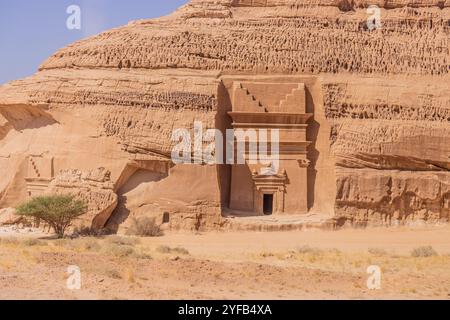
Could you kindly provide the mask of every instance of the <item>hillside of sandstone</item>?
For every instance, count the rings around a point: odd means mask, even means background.
[[[35,76],[0,86],[0,196],[0,208],[14,207],[48,179],[51,188],[75,191],[89,200],[97,225],[117,227],[131,214],[171,212],[174,226],[193,228],[214,227],[222,224],[220,214],[227,205],[220,189],[218,170],[206,166],[186,168],[173,167],[170,161],[172,146],[171,135],[174,128],[191,128],[196,119],[213,129],[225,117],[221,102],[222,78],[230,75],[249,76],[304,76],[315,109],[310,139],[311,172],[315,177],[309,211],[328,214],[342,224],[349,221],[355,225],[378,224],[394,224],[407,221],[448,221],[450,210],[450,1],[446,0],[304,0],[193,0],[169,16],[156,19],[131,22],[127,25],[75,43],[60,50],[43,62]],[[381,7],[382,29],[368,31],[366,6],[376,4]],[[189,170],[193,171],[199,181],[190,179]]]

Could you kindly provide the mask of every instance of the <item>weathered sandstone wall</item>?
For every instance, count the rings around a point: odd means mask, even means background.
[[[0,208],[13,207],[26,198],[30,180],[29,163],[33,158],[52,158],[53,175],[41,183],[50,183],[61,170],[75,169],[87,171],[102,167],[108,170],[117,195],[118,208],[105,225],[116,229],[126,225],[126,216],[144,214],[158,217],[165,212],[171,212],[171,226],[191,229],[212,228],[222,225],[220,211],[227,206],[229,184],[227,168],[210,166],[181,168],[168,165],[173,144],[171,135],[174,128],[191,128],[196,119],[209,128],[230,126],[226,113],[230,108],[226,100],[227,77],[304,76],[310,108],[314,115],[308,135],[313,144],[309,153],[311,164],[308,173],[309,211],[334,216],[340,224],[394,224],[412,221],[449,221],[450,139],[450,2],[446,0],[390,0],[381,1],[349,0],[194,0],[167,17],[132,22],[127,25],[75,43],[57,52],[43,63],[35,75],[0,87],[0,175]],[[376,4],[381,7],[382,30],[368,31],[366,6]]]

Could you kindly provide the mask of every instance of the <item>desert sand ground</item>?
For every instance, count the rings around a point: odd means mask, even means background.
[[[118,236],[54,240],[33,231],[19,234],[10,229],[0,231],[0,299],[398,299],[450,299],[450,226],[433,227],[324,231],[201,233],[185,233],[167,232],[163,237],[139,238]],[[381,290],[371,290],[367,289],[367,268],[371,265],[378,265],[382,271]],[[77,265],[81,271],[82,286],[80,290],[68,290],[67,285],[67,268],[71,265]],[[414,257],[411,253],[414,249],[431,245],[437,254],[427,257]]]

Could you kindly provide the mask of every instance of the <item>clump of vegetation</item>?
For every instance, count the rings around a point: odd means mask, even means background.
[[[64,248],[68,250],[74,250],[82,252],[83,251],[95,252],[99,252],[101,250],[101,246],[100,244],[96,239],[92,238],[78,238],[72,239],[66,238],[64,239],[58,239],[53,241],[52,244],[54,246]]]
[[[86,226],[81,226],[74,228],[73,237],[97,237],[105,235],[107,233],[106,229],[96,230],[90,227]]]
[[[126,234],[129,235],[133,235],[143,237],[158,237],[164,235],[160,227],[156,222],[155,218],[145,217],[132,217],[130,226]]]
[[[107,238],[107,242],[111,244],[120,245],[132,246],[136,245],[140,243],[140,241],[138,238],[124,237],[123,237],[115,235],[114,236],[110,236]]]
[[[156,250],[161,253],[166,254],[175,254],[188,255],[190,254],[188,250],[184,248],[180,247],[171,248],[171,247],[162,245],[164,246],[159,246]]]
[[[19,240],[17,238],[13,237],[3,237],[5,238],[0,238],[0,244],[9,245],[15,245],[19,244]]]
[[[137,259],[146,260],[152,260],[152,256],[150,254],[146,253],[136,253],[135,256]]]
[[[107,254],[115,256],[120,258],[129,257],[135,254],[135,251],[133,247],[126,245],[117,245],[111,244],[107,246],[104,249]]]
[[[113,279],[122,279],[122,276],[120,272],[114,269],[107,269],[105,272],[107,276]]]
[[[296,250],[297,253],[302,254],[311,254],[315,255],[323,253],[321,252],[323,251],[317,248],[313,248],[307,245],[303,245],[305,246],[299,247]]]
[[[84,201],[76,199],[75,196],[69,195],[53,195],[51,196],[47,196],[37,197],[21,205],[17,209],[17,214],[26,218],[33,217],[44,221],[52,227],[58,238],[63,238],[67,229],[71,226],[73,221],[87,212],[87,206]]]
[[[53,240],[52,244],[57,247],[60,247],[69,249],[73,249],[76,247],[75,242],[74,240],[70,239],[58,239],[54,241]]]
[[[159,246],[156,250],[161,253],[166,254],[170,253],[171,252],[171,248],[169,246],[161,245],[163,246]]]
[[[25,246],[43,246],[47,245],[47,242],[38,239],[32,238],[28,238],[30,239],[26,239],[21,243]]]
[[[437,256],[438,254],[433,248],[432,246],[423,246],[425,247],[420,247],[413,249],[412,253],[411,251],[411,256],[416,258],[421,257],[430,257]]]
[[[88,251],[92,251],[97,252],[95,251],[100,251],[101,247],[99,243],[94,239],[86,239],[82,241],[82,245],[83,249],[84,249]]]
[[[263,258],[267,258],[274,257],[275,255],[274,253],[270,252],[262,252],[258,255]]]
[[[123,237],[115,235],[116,236],[109,236],[106,240],[106,245],[103,250],[107,254],[112,255],[118,257],[134,257],[140,259],[151,259],[151,257],[146,253],[141,250],[143,249],[137,249],[134,247],[140,243],[140,239],[138,238],[127,237]]]
[[[375,256],[384,256],[388,255],[387,251],[381,248],[370,248],[369,247],[368,252],[371,254]]]
[[[133,269],[129,268],[127,268],[124,273],[124,277],[128,282],[133,283],[136,281],[135,276],[135,271]]]

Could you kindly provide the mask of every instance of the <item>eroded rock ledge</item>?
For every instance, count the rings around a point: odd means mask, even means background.
[[[98,193],[100,201],[90,213],[92,219],[100,213],[97,228],[108,227],[118,230],[126,229],[129,216],[148,215],[168,223],[170,227],[197,230],[223,227],[227,223],[221,215],[228,210],[230,190],[226,168],[210,166],[172,166],[169,156],[174,145],[171,136],[175,128],[192,128],[194,121],[202,121],[206,128],[230,129],[231,120],[226,113],[232,110],[229,94],[231,81],[299,81],[305,86],[307,112],[314,114],[308,125],[307,139],[312,142],[308,151],[308,211],[327,215],[342,224],[366,225],[448,221],[449,217],[450,119],[449,57],[450,1],[401,0],[383,1],[321,0],[316,2],[279,0],[227,1],[193,0],[168,17],[131,22],[127,25],[75,43],[57,52],[46,60],[34,76],[0,86],[0,172],[4,178],[0,183],[0,208],[13,207],[31,195],[50,185],[59,190],[64,187],[80,190],[88,198]],[[375,4],[382,8],[382,30],[368,31],[366,23],[367,17],[366,6]],[[101,167],[110,173],[110,182],[85,180],[82,174]],[[58,171],[80,178],[76,181],[58,178]]]

